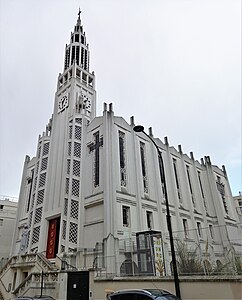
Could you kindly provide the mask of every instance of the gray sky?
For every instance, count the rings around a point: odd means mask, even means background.
[[[69,43],[70,34],[76,22],[79,5],[82,11],[81,17],[91,52],[91,69],[96,73],[97,105],[98,116],[102,113],[103,102],[113,102],[115,115],[123,116],[129,123],[130,116],[134,115],[136,124],[142,123],[146,129],[151,126],[155,136],[163,139],[167,135],[170,145],[176,146],[181,143],[184,153],[194,152],[195,160],[210,154],[212,162],[220,167],[224,164],[228,173],[233,194],[235,195],[242,190],[241,175],[241,0],[70,0],[37,1],[31,0],[0,0],[0,99],[1,103],[0,118],[0,195],[14,196],[18,197],[24,159],[26,154],[35,156],[38,136],[44,130],[53,110],[54,96],[58,74],[63,71],[64,54],[65,44]]]

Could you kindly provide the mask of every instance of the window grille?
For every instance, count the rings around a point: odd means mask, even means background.
[[[119,131],[119,146],[120,164],[120,168],[121,186],[125,187],[127,183],[126,167],[125,150],[125,134],[123,132]]]
[[[71,125],[69,125],[69,139],[72,139],[72,130],[73,126]]]
[[[67,216],[68,208],[68,200],[66,197],[64,200],[64,215]]]
[[[66,238],[66,231],[67,223],[64,219],[63,221],[62,235],[62,239],[65,240]]]
[[[41,150],[41,146],[39,146],[38,148],[37,155],[38,160],[40,158]]]
[[[71,162],[69,158],[67,161],[67,173],[69,176],[70,172],[70,162]]]
[[[75,126],[75,139],[80,140],[81,140],[82,132],[82,127],[80,126]]]
[[[65,252],[65,246],[63,245],[62,244],[60,249],[61,253]]]
[[[80,158],[81,156],[81,144],[76,142],[74,142],[74,156]]]
[[[35,192],[32,196],[31,207],[31,209],[33,209],[35,200]]]
[[[69,242],[71,242],[75,244],[77,244],[77,237],[78,225],[76,223],[70,222],[69,238]]]
[[[43,156],[47,155],[49,152],[49,147],[50,143],[48,142],[49,143],[45,143],[43,147]]]
[[[40,226],[36,227],[33,229],[32,241],[32,245],[38,242],[39,240],[40,230]]]
[[[32,224],[33,210],[30,214],[28,227],[30,228]]]
[[[80,161],[74,160],[73,161],[73,175],[78,176],[80,176]]]
[[[65,191],[66,194],[69,194],[69,178],[66,178],[66,182]]]
[[[38,173],[39,169],[39,160],[36,165],[36,175]]]
[[[68,142],[68,156],[71,156],[72,144],[71,142]]]
[[[41,164],[41,171],[43,171],[47,169],[48,161],[48,157],[44,158],[43,157]]]
[[[124,206],[122,206],[122,212],[123,226],[125,227],[129,227],[130,225],[130,207]]]
[[[34,186],[33,190],[35,191],[36,190],[37,182],[37,177],[38,179],[37,175],[34,180]]]
[[[46,173],[42,173],[41,175],[40,173],[39,186],[40,187],[41,187],[45,185],[46,179]]]
[[[39,205],[43,203],[44,199],[44,191],[46,190],[43,189],[41,190],[39,190],[37,194],[37,205]]]
[[[37,208],[35,212],[34,224],[36,224],[40,222],[42,217],[42,207],[38,208]]]
[[[76,118],[75,121],[76,123],[81,125],[82,123],[82,119],[80,118]]]
[[[78,197],[79,197],[79,192],[80,188],[79,184],[80,184],[79,180],[73,179],[72,182],[72,195]]]
[[[72,200],[71,201],[71,207],[70,216],[75,219],[79,219],[78,218],[79,205],[78,201]]]

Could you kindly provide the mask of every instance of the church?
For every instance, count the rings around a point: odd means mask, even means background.
[[[79,13],[77,21],[65,50],[63,72],[58,75],[53,113],[43,133],[39,135],[35,157],[25,156],[14,235],[11,252],[12,263],[7,266],[8,280],[2,279],[5,286],[14,295],[24,294],[23,283],[33,271],[33,265],[29,260],[19,261],[24,257],[36,257],[40,260],[39,267],[50,264],[55,265],[55,271],[68,269],[81,270],[95,269],[97,276],[169,276],[173,273],[170,241],[167,226],[167,209],[169,209],[173,238],[176,251],[179,244],[186,245],[187,249],[198,247],[198,254],[202,261],[206,261],[205,268],[222,261],[228,251],[235,253],[239,250],[239,221],[233,203],[232,195],[225,167],[220,168],[212,164],[210,157],[206,156],[199,161],[195,160],[192,152],[188,154],[184,153],[180,144],[177,149],[170,145],[167,136],[163,141],[154,136],[150,127],[147,134],[142,130],[137,133],[134,116],[127,120],[114,114],[113,104],[103,104],[103,112],[101,116],[96,115],[95,73],[89,70],[89,48]]]

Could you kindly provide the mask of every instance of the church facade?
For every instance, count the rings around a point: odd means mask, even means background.
[[[85,33],[79,16],[70,38],[70,42],[65,48],[64,71],[58,76],[53,115],[47,125],[45,130],[38,140],[36,156],[32,158],[26,156],[23,170],[16,224],[11,256],[40,253],[53,262],[58,258],[78,269],[91,267],[115,276],[142,274],[147,275],[168,275],[172,274],[170,246],[166,218],[166,201],[161,182],[161,173],[165,172],[174,241],[184,243],[189,247],[199,246],[199,255],[203,258],[210,258],[212,263],[221,259],[230,248],[236,252],[239,248],[238,217],[233,205],[233,200],[225,168],[212,165],[210,157],[206,156],[200,162],[194,159],[193,154],[184,154],[180,145],[177,149],[169,145],[167,137],[163,141],[153,136],[151,127],[147,137],[143,132],[137,133],[133,130],[136,121],[131,117],[129,122],[114,114],[113,105],[104,103],[102,116],[96,116],[96,103],[95,74],[89,70],[89,50]],[[162,156],[164,164],[162,171],[157,150],[150,139],[156,143]],[[159,260],[163,264],[159,270],[158,266]]]

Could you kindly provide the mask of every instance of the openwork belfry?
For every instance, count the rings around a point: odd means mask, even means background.
[[[127,122],[124,118],[114,115],[113,105],[104,103],[102,115],[96,117],[96,106],[95,73],[90,71],[89,48],[79,13],[78,18],[64,51],[63,71],[58,77],[53,112],[44,132],[39,138],[36,147],[36,156],[32,157],[26,156],[23,170],[16,224],[10,262],[7,267],[12,296],[23,295],[27,288],[27,277],[34,281],[34,273],[40,273],[40,267],[45,273],[57,272],[53,278],[58,282],[58,271],[95,269],[95,276],[165,276],[172,275],[170,244],[166,223],[166,209],[164,193],[161,180],[160,161],[156,150],[150,139],[141,132],[137,133],[132,130],[135,125],[134,116]],[[225,168],[212,165],[210,157],[206,156],[199,161],[194,159],[193,154],[184,154],[180,145],[177,149],[169,145],[167,137],[163,140],[154,137],[150,127],[149,135],[157,144],[163,159],[175,249],[180,251],[181,247],[176,248],[177,242],[183,242],[187,246],[181,249],[197,249],[196,254],[203,267],[198,271],[208,275],[213,272],[215,266],[232,261],[228,268],[229,272],[236,272],[235,262],[241,249],[238,230],[238,217],[232,203],[232,196]],[[204,261],[210,262],[211,267],[205,266]]]

